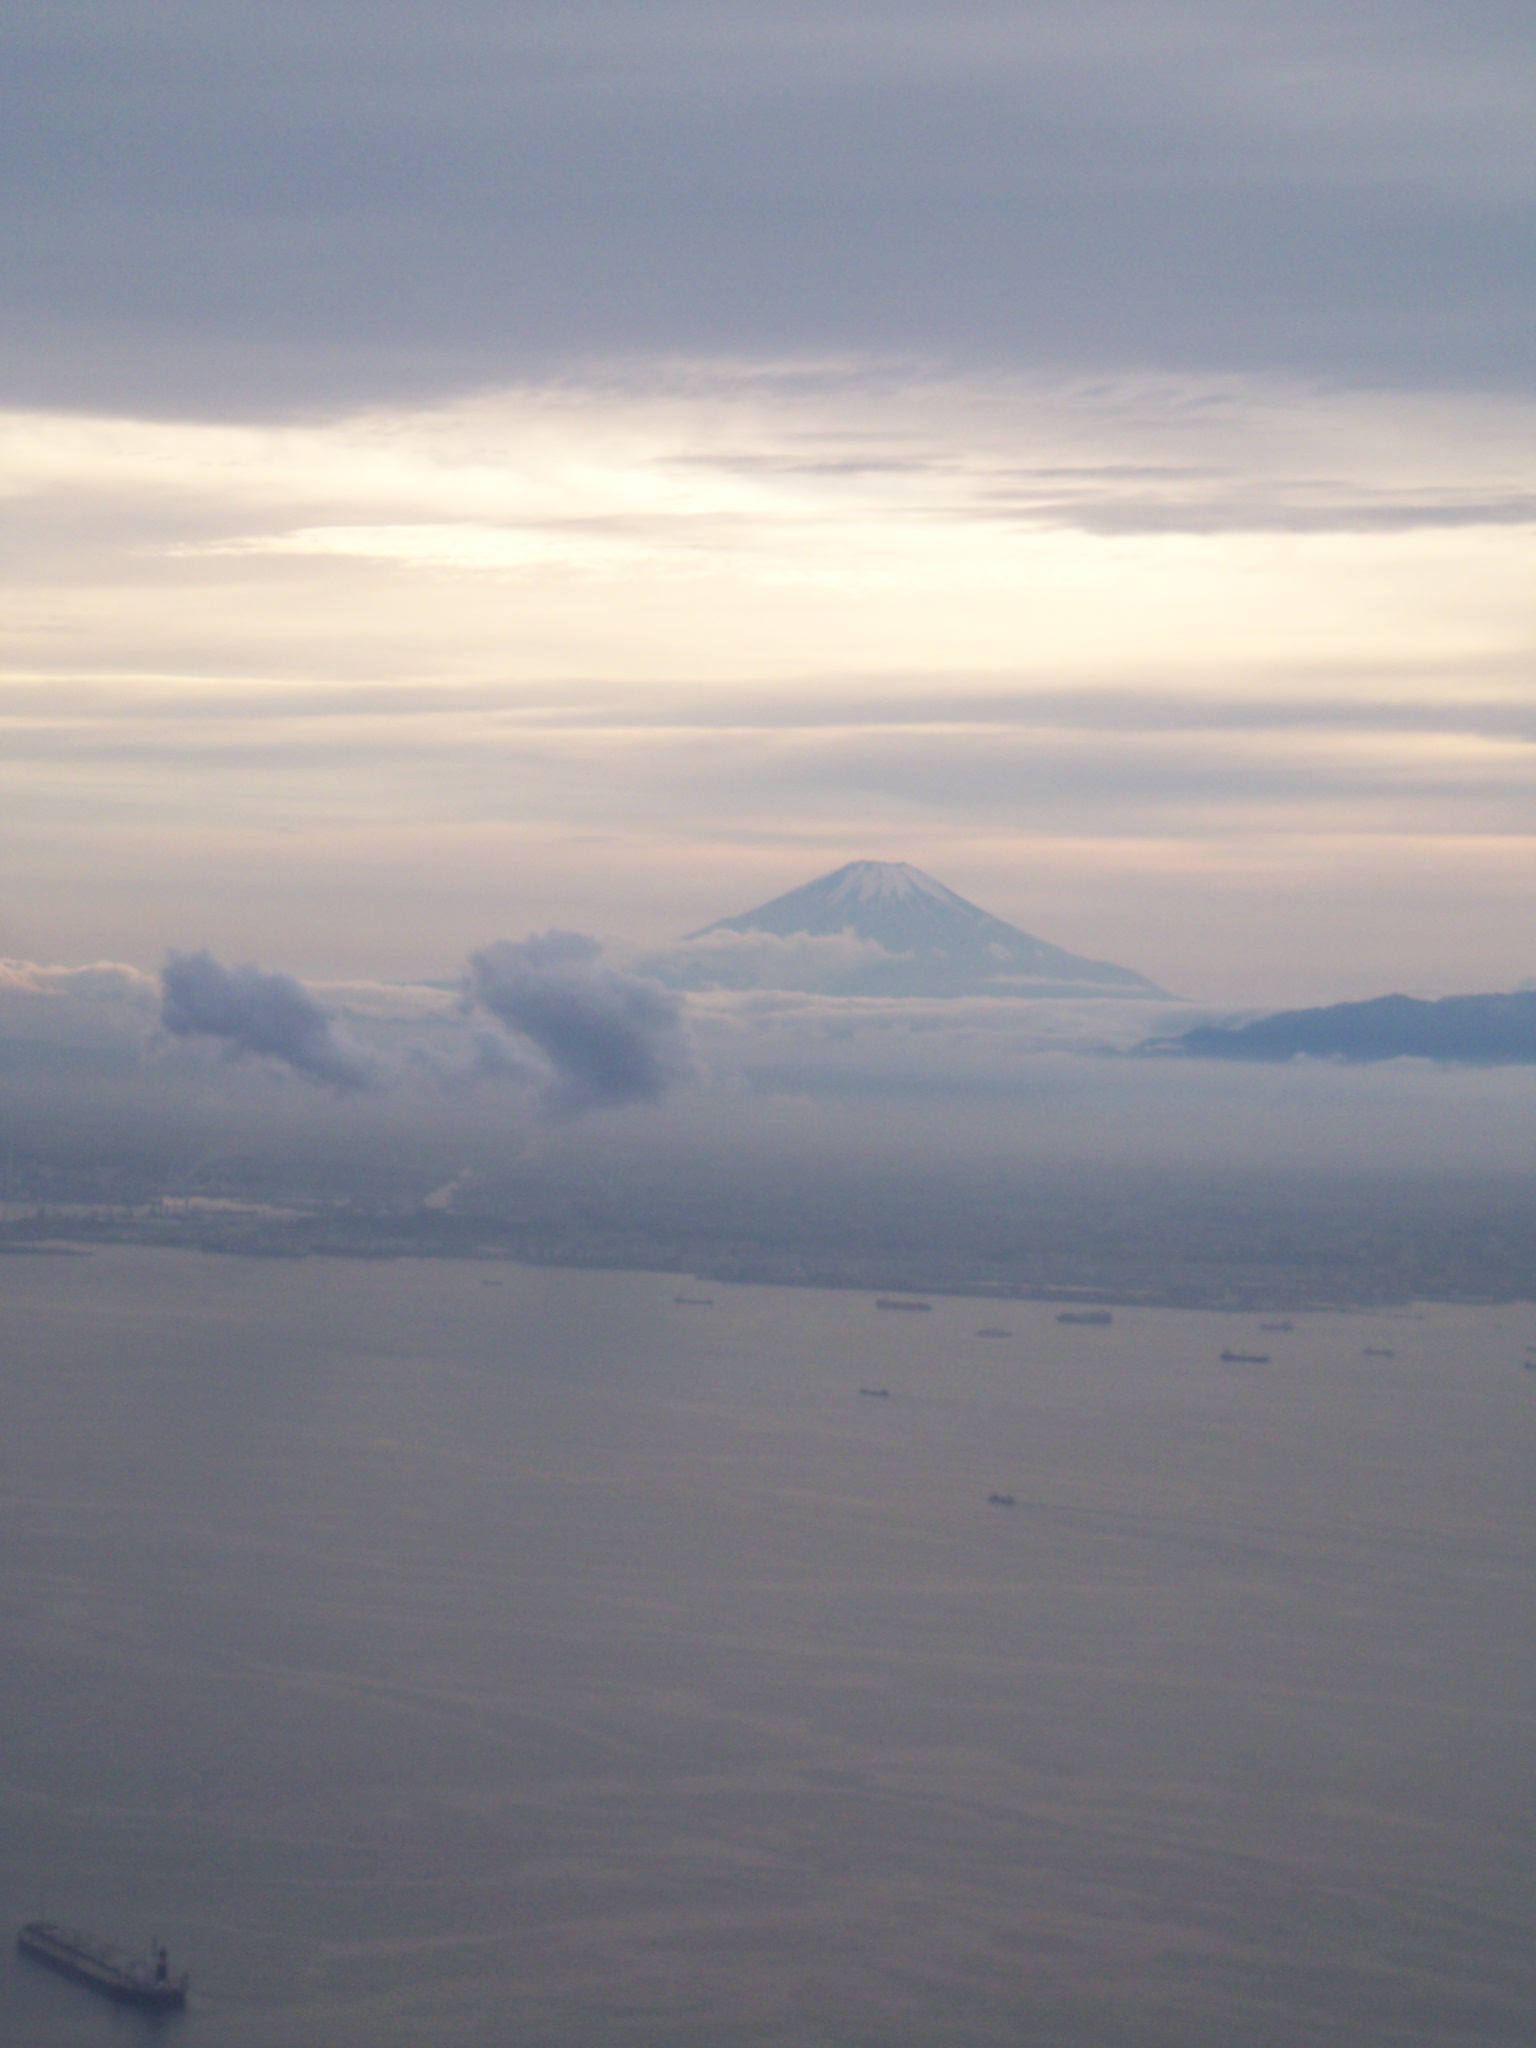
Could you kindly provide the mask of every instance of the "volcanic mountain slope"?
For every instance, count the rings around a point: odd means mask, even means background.
[[[691,988],[801,989],[840,995],[935,997],[969,995],[1158,997],[1164,992],[1130,969],[1078,956],[1032,937],[984,911],[909,864],[859,860],[768,903],[695,932],[654,968],[668,979]]]

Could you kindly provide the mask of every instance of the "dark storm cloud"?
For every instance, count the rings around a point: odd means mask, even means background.
[[[1529,135],[1536,15],[1501,1],[1251,9],[1233,0],[1157,0],[1090,6],[542,6],[386,0],[241,8],[54,0],[13,14],[5,248],[17,390],[185,405],[243,389],[248,404],[480,382],[578,350],[933,349],[1047,363],[1173,362],[1524,381],[1533,211]]]
[[[692,1065],[681,1002],[654,980],[604,965],[599,942],[573,932],[549,931],[518,942],[501,941],[473,954],[468,967],[470,999],[540,1051],[553,1070],[550,1106],[564,1112],[658,1100]]]
[[[284,974],[263,972],[251,964],[226,969],[207,950],[192,954],[173,954],[162,972],[162,1023],[167,1031],[181,1037],[209,1037],[222,1041],[231,1057],[254,1056],[276,1059],[298,1073],[343,1090],[366,1088],[372,1077],[371,1064],[363,1054],[339,1042],[330,1015],[300,982]]]

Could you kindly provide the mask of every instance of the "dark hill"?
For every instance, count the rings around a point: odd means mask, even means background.
[[[1140,1050],[1233,1060],[1283,1061],[1302,1056],[1371,1063],[1405,1056],[1472,1065],[1536,1065],[1536,991],[1469,995],[1427,1001],[1399,995],[1318,1008],[1284,1012],[1241,1025],[1202,1025],[1166,1041],[1150,1043]]]

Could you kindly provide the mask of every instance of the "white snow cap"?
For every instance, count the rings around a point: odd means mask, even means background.
[[[758,907],[689,935],[672,970],[690,987],[797,986],[812,967],[808,959],[793,968],[784,950],[785,941],[839,938],[862,949],[858,960],[819,959],[814,986],[822,992],[876,995],[1102,993],[1161,995],[1154,985],[1133,971],[1073,954],[1007,924],[908,863],[859,859]],[[760,948],[756,981],[740,939],[774,942]],[[731,935],[727,954],[719,951],[726,935]],[[668,968],[660,962],[655,969],[665,980]]]
[[[948,905],[960,901],[952,891],[909,863],[862,860],[848,864],[833,877],[826,878],[826,893],[828,901],[887,902],[907,902],[922,898]]]

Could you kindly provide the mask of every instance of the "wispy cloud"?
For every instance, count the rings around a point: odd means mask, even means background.
[[[154,978],[129,963],[102,961],[79,967],[48,965],[29,961],[0,959],[0,992],[11,995],[66,999],[83,1004],[128,1004],[147,1011],[158,1003],[159,987]]]

